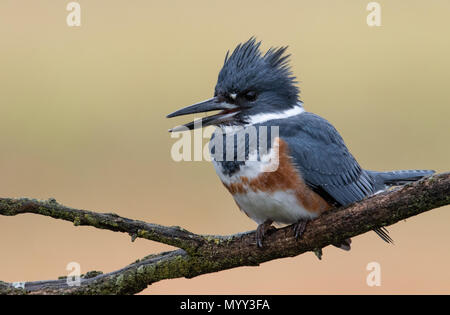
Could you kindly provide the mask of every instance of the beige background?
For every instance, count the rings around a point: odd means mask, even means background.
[[[92,1],[80,0],[83,24],[78,29],[66,26],[66,1],[45,1],[1,0],[0,6],[0,195],[7,197],[27,196],[42,199],[52,197],[69,206],[107,212],[116,212],[124,216],[167,225],[179,225],[198,233],[230,234],[255,228],[255,224],[239,211],[207,162],[174,162],[169,154],[173,140],[166,129],[193,117],[167,120],[164,115],[180,107],[210,97],[226,51],[253,35],[263,41],[263,48],[289,44],[293,69],[299,80],[306,109],[324,116],[338,128],[352,152],[364,167],[377,170],[431,168],[440,172],[449,170],[450,38],[450,2],[445,0],[419,1],[382,1],[382,27],[371,28],[366,25],[366,1]],[[321,262],[312,253],[266,263],[256,268],[240,268],[190,279],[167,280],[152,285],[144,293],[256,294],[357,293],[450,293],[449,206],[410,219],[389,228],[396,246],[385,245],[373,232],[355,237],[351,253],[327,247]],[[52,279],[66,274],[65,265],[72,261],[80,262],[83,272],[90,270],[112,271],[148,254],[170,248],[144,240],[131,243],[128,235],[98,230],[34,215],[22,215],[15,217],[0,217],[0,280],[7,281]],[[380,262],[382,270],[382,286],[374,288],[366,286],[366,265],[372,261]]]

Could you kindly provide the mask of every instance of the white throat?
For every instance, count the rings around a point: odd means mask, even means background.
[[[252,125],[266,122],[272,120],[288,118],[294,116],[298,115],[304,112],[303,103],[299,102],[296,106],[290,109],[281,112],[271,113],[263,113],[254,115],[249,117],[249,123],[246,125]]]
[[[266,122],[272,120],[289,118],[294,116],[299,115],[305,112],[302,102],[298,102],[297,105],[290,109],[285,110],[280,112],[263,113],[254,115],[249,117],[249,122],[245,125],[231,125],[221,126],[222,131],[225,133],[233,133],[246,127],[252,125]]]

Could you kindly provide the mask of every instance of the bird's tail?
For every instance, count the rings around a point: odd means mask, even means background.
[[[375,181],[375,187],[376,191],[383,190],[391,186],[402,185],[419,180],[424,177],[432,175],[436,171],[430,170],[399,170],[395,171],[385,172],[370,171],[366,171],[371,175]],[[388,243],[393,243],[392,238],[388,234],[387,228],[381,227],[374,230],[382,239]]]
[[[398,170],[396,171],[384,172],[370,171],[366,171],[374,178],[377,188],[377,190],[381,190],[386,188],[390,186],[398,185],[402,185],[406,184],[410,182],[416,181],[424,177],[431,175],[436,171],[432,170]]]

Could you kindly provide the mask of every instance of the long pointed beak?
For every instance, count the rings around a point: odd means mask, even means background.
[[[190,114],[201,113],[217,110],[222,110],[220,113],[202,118],[200,121],[191,122],[181,126],[178,126],[169,130],[169,132],[173,132],[186,130],[186,128],[190,130],[200,127],[205,127],[209,125],[213,125],[223,123],[230,120],[234,115],[238,113],[239,106],[221,101],[216,97],[214,97],[205,101],[188,106],[167,115],[167,119],[168,118]]]

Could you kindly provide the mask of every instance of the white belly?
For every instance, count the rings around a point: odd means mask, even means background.
[[[245,193],[239,193],[232,195],[242,211],[246,213],[249,217],[259,224],[263,223],[267,220],[271,220],[277,223],[286,224],[291,224],[296,223],[299,219],[304,219],[308,220],[317,217],[317,214],[306,210],[299,204],[293,192],[278,191],[273,193],[271,193],[260,191],[254,191],[250,189]]]
[[[221,180],[225,185],[242,184],[242,189],[237,192],[231,192],[240,209],[252,219],[259,224],[263,223],[269,219],[276,223],[287,224],[292,224],[297,222],[301,219],[309,220],[318,216],[319,214],[305,210],[293,191],[265,191],[248,186],[248,181],[256,178],[264,172],[272,172],[277,170],[279,165],[279,139],[275,139],[272,147],[267,154],[263,155],[256,159],[256,152],[251,152],[248,159],[245,163],[240,165],[239,169],[229,175],[223,169],[221,163],[217,161],[213,158],[212,161],[216,171]],[[244,177],[247,182],[243,181]]]
[[[271,220],[276,223],[283,224],[292,224],[301,219],[312,219],[317,217],[317,213],[307,211],[300,205],[293,191],[281,191],[269,192],[258,190],[256,191],[244,184],[245,193],[234,193],[233,197],[240,208],[244,213],[258,224],[264,223],[267,220]],[[231,176],[225,175],[221,165],[213,159],[212,161],[215,168],[216,172],[224,184],[241,183],[241,176],[250,180],[257,177],[272,161],[272,149],[268,156],[259,161],[245,161],[245,165],[241,165],[240,169]]]

